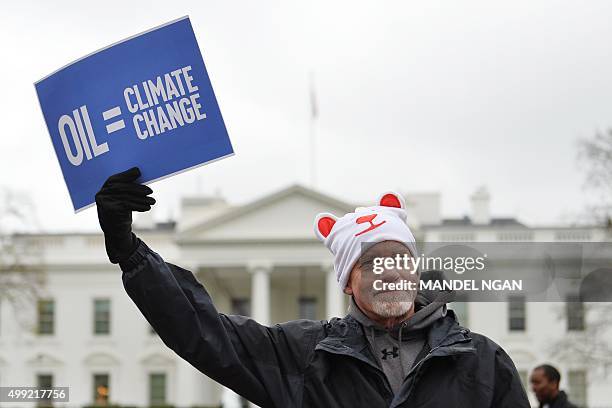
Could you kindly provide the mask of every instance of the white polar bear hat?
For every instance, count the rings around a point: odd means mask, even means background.
[[[340,218],[328,213],[321,213],[316,216],[314,222],[315,234],[334,255],[334,266],[337,280],[342,290],[346,287],[352,268],[361,255],[363,244],[372,244],[388,240],[397,241],[407,246],[413,257],[417,256],[416,240],[406,222],[407,215],[403,198],[395,192],[387,192],[381,195],[376,206],[355,208],[355,212],[349,213]]]

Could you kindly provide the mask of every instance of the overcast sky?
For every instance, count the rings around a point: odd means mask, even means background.
[[[582,187],[584,178],[576,160],[576,140],[612,126],[612,1],[429,1],[425,2],[287,1],[122,1],[19,1],[3,2],[0,19],[1,89],[0,185],[31,193],[43,229],[55,231],[95,230],[98,226],[94,207],[75,216],[38,103],[33,82],[77,58],[126,37],[187,14],[191,20],[237,155],[151,185],[158,201],[156,218],[164,219],[178,211],[179,196],[219,192],[234,204],[244,203],[294,183],[308,184],[309,70],[314,72],[319,113],[316,125],[318,189],[341,199],[368,204],[383,190],[441,191],[444,216],[460,216],[469,211],[469,195],[482,184],[491,191],[493,216],[514,216],[531,225],[554,224],[566,221],[592,201]]]

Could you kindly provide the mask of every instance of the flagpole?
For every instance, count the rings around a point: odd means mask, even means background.
[[[309,153],[310,163],[310,185],[312,189],[316,188],[315,160],[314,155],[315,157],[315,137],[314,124],[314,120],[312,117],[310,120],[309,127],[310,155]]]
[[[309,143],[310,185],[312,189],[316,189],[316,161],[315,157],[316,153],[315,132],[315,123],[318,114],[314,80],[314,75],[313,71],[310,71],[309,76],[310,109],[309,128]]]

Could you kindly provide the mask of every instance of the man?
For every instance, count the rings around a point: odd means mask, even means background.
[[[298,320],[266,327],[247,317],[219,313],[206,290],[189,271],[165,261],[131,232],[132,211],[147,211],[155,202],[150,188],[135,182],[140,175],[137,167],[109,177],[96,196],[99,220],[104,233],[107,253],[111,262],[119,264],[123,272],[123,284],[128,294],[167,346],[203,373],[261,407],[361,407],[528,408],[529,404],[514,365],[502,348],[484,336],[472,333],[458,324],[452,311],[447,311],[445,303],[451,299],[451,292],[418,292],[414,290],[373,290],[373,283],[415,282],[432,277],[425,273],[420,277],[414,270],[391,267],[384,274],[374,273],[374,267],[379,260],[416,253],[414,238],[407,225],[403,200],[396,194],[385,194],[377,206],[361,208],[338,219],[330,214],[321,214],[315,218],[315,233],[333,253],[338,282],[346,294],[351,295],[351,307],[347,316],[326,321]]]
[[[561,376],[558,370],[551,365],[545,364],[537,367],[533,370],[530,379],[533,392],[534,392],[539,403],[539,408],[576,408],[578,407],[570,402],[565,392],[559,390],[559,385]]]

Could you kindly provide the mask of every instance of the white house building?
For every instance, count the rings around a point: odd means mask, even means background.
[[[133,407],[169,405],[182,408],[232,406],[238,403],[231,393],[196,370],[166,347],[152,330],[125,292],[118,267],[108,262],[101,233],[66,233],[59,234],[29,234],[16,237],[30,255],[24,260],[29,267],[43,269],[46,279],[44,295],[29,314],[34,330],[30,330],[7,301],[0,304],[0,386],[70,386],[70,402],[56,406],[77,407],[114,404]],[[314,236],[312,224],[315,214],[326,211],[340,215],[353,210],[355,206],[310,189],[295,185],[240,206],[231,206],[219,197],[183,198],[180,218],[176,222],[154,223],[149,212],[136,219],[136,232],[149,246],[167,260],[192,271],[212,295],[218,309],[223,312],[246,314],[265,324],[303,318],[322,319],[346,314],[347,297],[337,288],[331,255]],[[562,386],[573,399],[592,408],[612,407],[611,378],[595,378],[581,361],[553,361],[548,353],[552,339],[571,336],[566,320],[553,317],[562,304],[497,302],[452,305],[464,325],[491,338],[503,346],[513,359],[526,385],[528,372],[542,362],[553,362],[562,372]],[[488,192],[482,189],[472,196],[473,212],[463,219],[445,219],[440,215],[440,194],[406,194],[411,225],[420,241],[503,241],[610,241],[610,231],[603,227],[565,228],[530,228],[511,218],[495,218],[490,215]],[[0,406],[25,406],[20,404],[0,403]],[[573,319],[583,319],[578,313]]]

